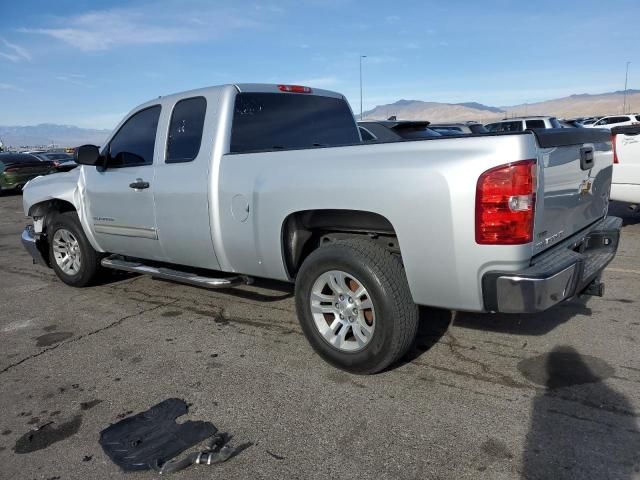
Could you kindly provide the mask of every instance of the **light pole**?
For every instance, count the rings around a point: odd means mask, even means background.
[[[359,60],[360,83],[360,120],[363,120],[363,92],[362,73],[362,60],[363,58],[367,58],[366,55],[360,55]]]
[[[627,94],[628,76],[629,66],[631,62],[627,61],[626,64],[625,84],[623,98],[623,112],[621,113],[625,114],[626,112],[626,100]]]

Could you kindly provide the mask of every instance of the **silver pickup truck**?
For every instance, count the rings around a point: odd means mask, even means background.
[[[238,84],[207,88],[157,98],[135,108],[125,117],[102,147],[84,146],[76,150],[77,170],[34,179],[24,187],[24,211],[33,221],[22,234],[23,243],[38,263],[51,267],[63,282],[78,288],[93,283],[104,269],[119,269],[211,288],[224,288],[250,282],[255,276],[295,283],[296,305],[301,327],[314,349],[332,365],[357,373],[375,373],[403,357],[416,337],[419,305],[478,312],[539,312],[579,294],[603,294],[600,274],[617,250],[621,220],[607,216],[613,157],[609,132],[592,129],[567,129],[439,137],[389,142],[363,142],[346,99],[337,93],[293,85]]]

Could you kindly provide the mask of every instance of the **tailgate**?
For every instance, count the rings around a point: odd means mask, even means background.
[[[540,253],[549,247],[583,229],[606,215],[611,184],[613,156],[609,131],[602,129],[565,129],[534,130],[539,148],[538,159],[538,187],[534,231],[534,254]]]

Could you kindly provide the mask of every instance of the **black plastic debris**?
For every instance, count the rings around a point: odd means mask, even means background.
[[[173,398],[164,401],[152,407],[146,411],[124,419],[104,429],[100,435],[100,445],[112,461],[125,471],[130,471],[154,469],[161,470],[164,465],[179,454],[217,433],[217,429],[211,422],[197,421],[189,421],[179,424],[175,422],[177,418],[187,413],[188,407],[184,400]]]
[[[224,462],[238,453],[247,446],[235,448],[227,444],[230,438],[227,434],[221,433],[217,433],[207,442],[207,446],[204,450],[190,453],[180,460],[176,459],[171,460],[158,467],[157,469],[161,475],[176,472],[184,469],[192,465],[212,465]]]

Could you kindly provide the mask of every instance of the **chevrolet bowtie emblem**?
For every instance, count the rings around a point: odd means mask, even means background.
[[[579,190],[580,195],[584,195],[589,194],[592,188],[592,181],[588,179],[583,181],[580,185]]]

